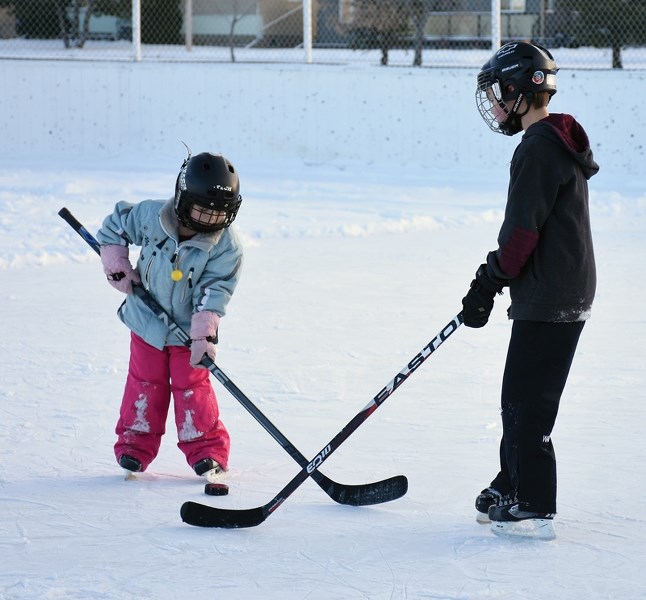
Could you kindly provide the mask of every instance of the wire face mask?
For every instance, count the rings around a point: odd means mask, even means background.
[[[513,122],[516,121],[516,113],[524,96],[523,94],[519,94],[515,100],[512,108],[509,108],[503,98],[501,85],[499,81],[495,80],[485,85],[479,85],[476,91],[476,104],[479,112],[482,118],[492,131],[506,135],[512,135],[520,130],[519,125],[513,126]]]
[[[233,211],[229,211],[228,207],[211,209],[196,203],[190,207],[188,214],[192,227],[198,226],[203,228],[207,231],[216,230],[229,226],[234,219],[237,213],[237,208]]]
[[[495,81],[483,88],[479,87],[476,91],[476,104],[479,112],[482,118],[492,131],[505,135],[512,136],[522,130],[521,118],[527,111],[522,115],[517,112],[526,96],[524,93],[519,93],[516,98],[510,97],[506,102],[503,98],[501,84],[497,81]],[[513,100],[513,104],[510,108],[507,103]]]

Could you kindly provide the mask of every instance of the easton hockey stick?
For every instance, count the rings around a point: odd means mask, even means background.
[[[315,472],[362,423],[420,366],[428,359],[431,355],[463,322],[463,316],[461,312],[451,320],[439,334],[420,351],[352,420],[272,499],[266,505],[249,509],[226,509],[213,507],[193,502],[186,502],[182,505],[180,514],[183,521],[191,525],[206,527],[239,528],[256,526],[265,521],[311,474]]]
[[[392,501],[405,495],[408,485],[407,478],[401,475],[375,482],[356,485],[337,483],[318,471],[314,471],[309,475],[331,499],[341,504],[357,506],[369,505]],[[309,464],[306,457],[298,451],[295,447],[229,378],[206,354],[201,361],[224,387],[289,454],[303,469]],[[153,312],[185,346],[190,347],[190,337],[142,286],[134,284],[133,291]],[[91,234],[71,213],[67,208],[62,208],[58,213],[88,244],[96,252],[100,255],[100,244]]]

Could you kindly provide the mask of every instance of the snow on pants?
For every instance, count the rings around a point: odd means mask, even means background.
[[[493,487],[504,494],[515,494],[520,502],[527,502],[535,512],[555,513],[557,484],[556,459],[551,437],[563,392],[584,322],[558,323],[527,321],[514,321],[503,378],[501,400],[503,435],[500,447],[501,471],[492,483]]]
[[[215,459],[223,468],[227,469],[230,444],[229,434],[220,420],[216,396],[210,381],[210,370],[191,367],[189,362],[190,350],[184,346],[167,346],[161,351],[150,345],[137,335],[131,333],[129,369],[116,430],[118,438],[114,448],[117,461],[122,454],[127,454],[141,461],[144,470],[157,455],[165,428],[171,395],[174,401],[174,413],[178,439],[178,446],[191,466],[205,458]]]

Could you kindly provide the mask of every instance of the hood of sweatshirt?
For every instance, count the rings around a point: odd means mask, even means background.
[[[538,135],[551,139],[565,147],[579,165],[588,180],[599,171],[599,165],[595,162],[587,134],[583,128],[572,115],[564,114],[550,114],[549,116],[535,123],[528,128],[523,137]]]

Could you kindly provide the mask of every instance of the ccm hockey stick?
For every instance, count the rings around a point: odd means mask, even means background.
[[[356,485],[337,483],[318,471],[312,471],[309,475],[330,498],[340,504],[357,506],[377,504],[394,500],[406,494],[408,485],[407,478],[402,475],[376,482]],[[295,447],[229,378],[206,354],[201,362],[231,394],[286,451],[303,469],[309,464],[304,455],[299,452]],[[190,337],[159,304],[150,293],[140,285],[134,284],[133,291],[153,312],[185,346],[190,347]],[[62,208],[58,213],[88,244],[96,252],[100,255],[100,244],[89,232],[70,212],[67,208]]]
[[[435,338],[431,341],[357,414],[279,493],[266,504],[256,508],[235,510],[212,507],[194,502],[187,502],[182,505],[180,514],[183,521],[192,525],[204,527],[239,528],[256,526],[265,521],[308,477],[312,475],[365,420],[418,368],[427,360],[430,356],[463,322],[463,316],[461,312],[452,319]]]

